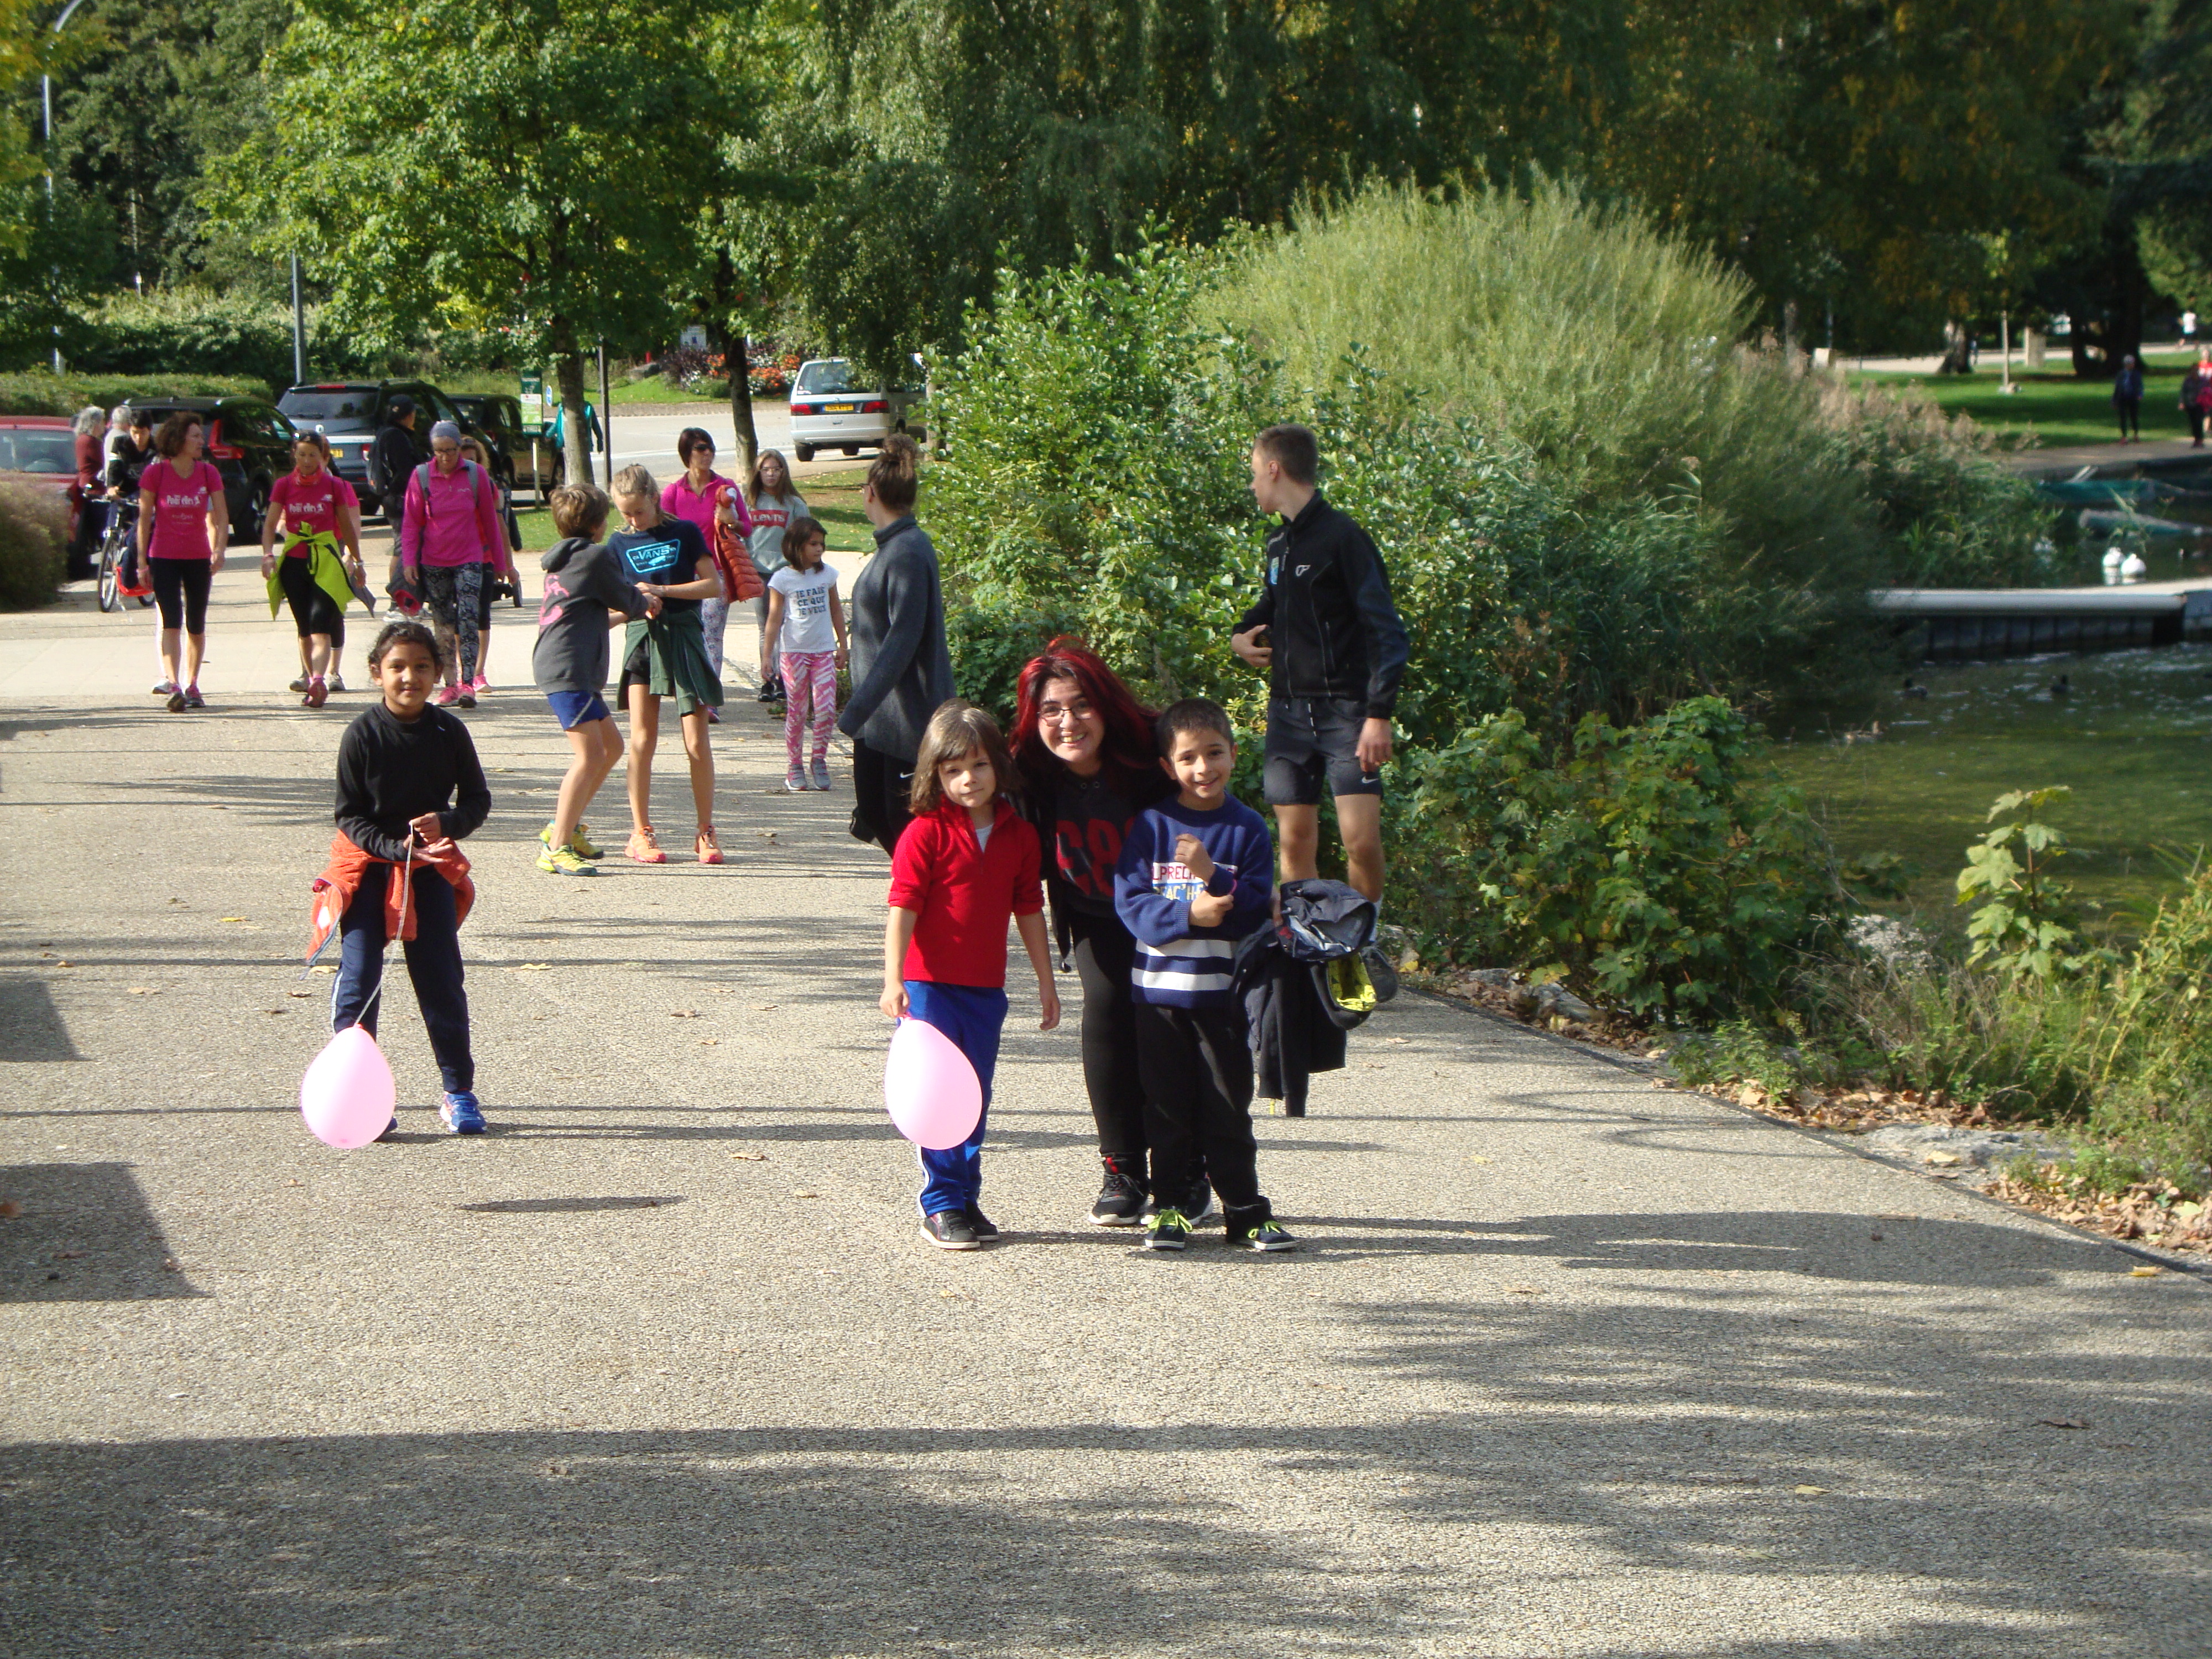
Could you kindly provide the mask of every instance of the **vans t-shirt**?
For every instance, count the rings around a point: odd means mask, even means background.
[[[664,515],[660,522],[647,531],[619,531],[608,538],[606,544],[621,561],[629,580],[662,586],[684,585],[700,579],[698,562],[711,559],[709,550],[697,526],[686,520]],[[698,611],[701,599],[671,598],[663,599],[665,612]]]
[[[836,648],[836,635],[829,610],[830,592],[837,580],[836,569],[824,564],[804,574],[787,565],[776,570],[768,581],[771,588],[785,596],[785,615],[779,639],[779,650],[793,653],[830,653]]]
[[[154,558],[208,559],[211,554],[207,520],[213,501],[223,489],[219,471],[210,463],[202,461],[183,479],[165,457],[147,466],[140,478],[140,491],[155,495],[154,526],[150,536],[149,556]]]

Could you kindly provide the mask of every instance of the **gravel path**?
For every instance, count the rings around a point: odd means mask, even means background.
[[[5,1412],[0,1532],[10,1652],[46,1655],[864,1656],[2201,1655],[2212,1646],[2205,1551],[2207,1290],[2185,1276],[2134,1277],[2128,1256],[1508,1025],[1410,996],[1356,1036],[1352,1070],[1318,1085],[1313,1117],[1261,1124],[1262,1176],[1304,1252],[1155,1260],[1080,1224],[1097,1174],[1071,1031],[1042,1036],[1018,991],[987,1160],[987,1204],[1009,1237],[981,1256],[940,1256],[915,1237],[914,1161],[879,1110],[883,1028],[871,995],[884,862],[843,833],[848,793],[782,795],[781,737],[750,707],[720,733],[727,869],[614,867],[595,883],[541,878],[527,862],[563,748],[533,699],[502,694],[471,717],[497,798],[474,855],[483,898],[465,933],[489,1138],[434,1135],[434,1070],[402,976],[384,1027],[404,1094],[402,1141],[341,1154],[310,1140],[291,1102],[321,1036],[327,979],[299,980],[306,886],[326,844],[331,756],[354,695],[319,715],[247,698],[202,719],[112,701],[20,696],[0,706],[0,1124]],[[664,743],[660,817],[682,827],[682,768]],[[38,633],[0,618],[0,654]]]

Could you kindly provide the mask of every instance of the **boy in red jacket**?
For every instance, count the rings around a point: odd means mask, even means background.
[[[1042,915],[1040,844],[1035,830],[1005,799],[1016,778],[1002,736],[988,714],[957,698],[937,708],[924,735],[914,775],[910,809],[914,815],[894,850],[880,1006],[889,1018],[914,1017],[938,1029],[967,1056],[981,1083],[985,1109],[969,1139],[957,1148],[919,1152],[927,1179],[920,1200],[924,1238],[942,1249],[975,1249],[999,1235],[980,1207],[981,1152],[998,1048],[1006,1012],[1006,926],[1012,917],[1036,973],[1042,1015],[1040,1030],[1054,1030],[1060,1017]]]

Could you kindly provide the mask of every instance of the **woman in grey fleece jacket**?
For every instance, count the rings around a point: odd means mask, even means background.
[[[886,441],[863,486],[863,501],[878,549],[854,584],[849,623],[853,690],[837,725],[854,739],[854,809],[851,833],[891,851],[909,819],[908,793],[923,732],[937,707],[955,695],[937,555],[912,514],[918,488],[919,452],[912,439],[896,434]]]

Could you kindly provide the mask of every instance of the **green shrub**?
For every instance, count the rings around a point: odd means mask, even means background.
[[[259,380],[229,375],[184,374],[133,376],[73,373],[58,377],[42,368],[0,375],[0,414],[72,416],[88,404],[108,409],[135,398],[244,396],[272,401],[276,394],[271,386]]]
[[[1741,717],[1719,698],[1693,698],[1638,726],[1619,729],[1598,715],[1585,716],[1555,765],[1517,711],[1486,718],[1442,748],[1408,756],[1393,807],[1392,911],[1413,929],[1425,959],[1510,964],[1574,984],[1589,994],[1638,1016],[1679,1020],[1784,1006],[1803,952],[1849,902],[1836,886],[1821,840],[1797,800],[1759,763],[1759,746]]]
[[[292,318],[289,307],[249,298],[217,296],[185,291],[117,296],[87,314],[88,335],[78,349],[76,366],[80,372],[138,376],[182,374],[248,377],[271,386],[289,386],[294,368]]]
[[[64,576],[69,514],[66,500],[52,491],[14,484],[0,484],[0,608],[16,610],[34,608],[52,602]]]

